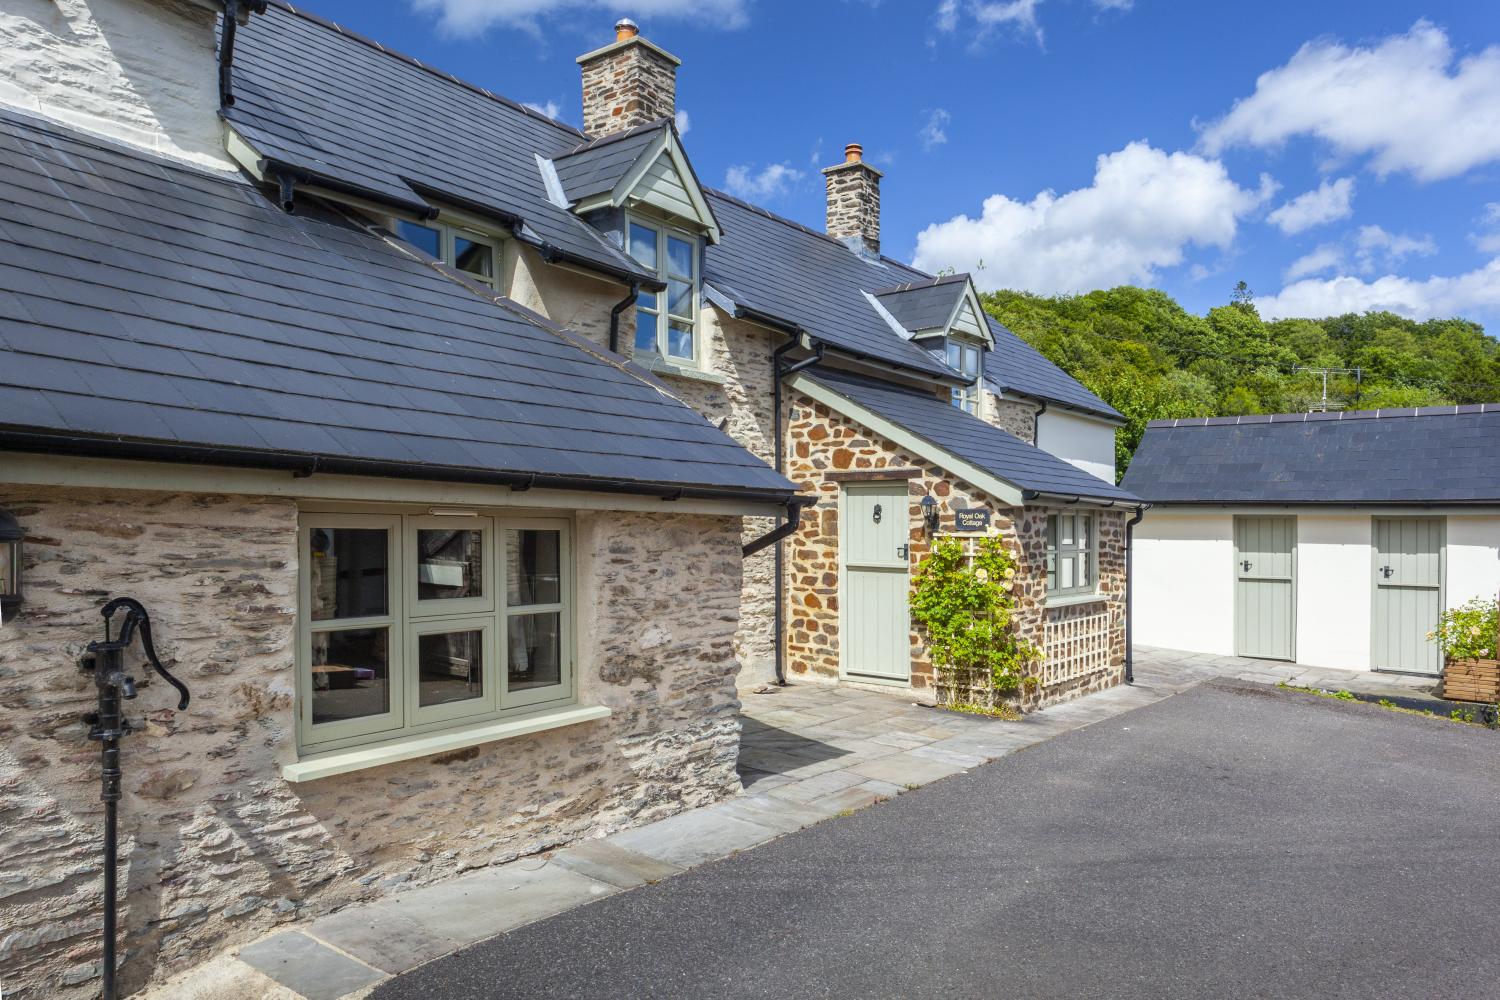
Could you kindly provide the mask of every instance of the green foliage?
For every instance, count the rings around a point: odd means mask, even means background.
[[[1346,410],[1500,401],[1500,344],[1479,325],[1459,318],[1418,322],[1385,313],[1265,322],[1258,314],[1251,291],[1241,281],[1228,303],[1200,316],[1188,312],[1164,292],[1126,286],[1074,296],[1047,297],[1003,290],[982,296],[988,312],[1124,415],[1126,424],[1117,435],[1117,468],[1122,476],[1149,420],[1156,419],[1305,411],[1322,399],[1323,377],[1298,368],[1360,369],[1359,381],[1350,373],[1329,376],[1329,399]]]
[[[1497,645],[1500,641],[1500,604],[1495,600],[1486,600],[1475,598],[1459,607],[1444,611],[1435,632],[1429,634],[1428,638],[1437,642],[1447,658],[1454,659],[1497,659]]]
[[[1026,675],[1026,667],[1041,658],[1034,645],[1016,635],[1014,589],[1018,575],[1012,558],[999,536],[980,539],[971,559],[957,538],[938,539],[921,562],[912,588],[911,609],[912,619],[924,630],[930,655],[939,671],[974,670],[988,673],[997,692],[1010,693],[1019,690]]]

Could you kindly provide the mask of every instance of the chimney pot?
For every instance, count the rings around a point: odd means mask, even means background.
[[[848,143],[845,148],[845,161],[824,169],[827,196],[826,217],[826,232],[844,243],[861,255],[874,258],[880,254],[880,188],[881,172],[863,161],[863,146],[858,143]]]
[[[634,21],[629,18],[621,18],[614,26],[616,33],[616,37],[617,41],[624,41],[639,35],[639,27]]]
[[[850,143],[845,146],[846,162],[851,163],[862,162],[862,145],[858,143]]]
[[[675,112],[676,71],[680,60],[641,36],[638,25],[630,18],[621,18],[615,25],[616,38],[607,45],[578,57],[583,87],[583,129],[592,138],[603,137],[665,118],[672,118]]]

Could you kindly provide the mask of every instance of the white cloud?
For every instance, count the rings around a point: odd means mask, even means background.
[[[1208,126],[1201,135],[1204,151],[1214,155],[1233,145],[1275,147],[1294,137],[1311,136],[1328,143],[1339,156],[1369,155],[1377,173],[1408,172],[1423,182],[1455,176],[1474,167],[1500,159],[1500,45],[1493,45],[1476,54],[1457,59],[1445,31],[1424,20],[1403,34],[1390,36],[1372,47],[1349,47],[1330,39],[1306,43],[1285,65],[1260,75],[1254,93],[1236,103],[1226,116]]]
[[[748,165],[737,165],[729,167],[726,173],[725,188],[732,195],[750,201],[764,201],[773,199],[785,193],[806,175],[804,171],[794,168],[787,162],[769,164],[757,170]]]
[[[1127,11],[1133,9],[1134,4],[1134,0],[1093,0],[1093,5],[1097,8],[1103,10],[1112,10]]]
[[[686,110],[682,109],[675,110],[674,121],[679,136],[685,136],[689,131],[691,126],[689,114]]]
[[[1482,252],[1500,254],[1500,202],[1492,202],[1487,205],[1480,219],[1481,231],[1471,235],[1472,240],[1477,248]]]
[[[1319,317],[1344,313],[1386,310],[1418,320],[1458,316],[1480,310],[1500,310],[1500,257],[1475,270],[1455,276],[1435,276],[1422,280],[1388,274],[1370,282],[1347,274],[1323,280],[1310,279],[1293,283],[1274,296],[1257,298],[1256,304],[1262,316],[1271,319],[1290,317]]]
[[[1326,243],[1294,261],[1284,272],[1284,280],[1292,281],[1327,271],[1354,271],[1366,275],[1397,266],[1410,256],[1432,256],[1438,248],[1430,236],[1415,236],[1391,233],[1379,226],[1365,225],[1339,242]]]
[[[948,139],[946,127],[951,120],[951,115],[946,109],[938,108],[927,112],[927,120],[918,133],[924,149],[929,151],[939,145],[947,143]]]
[[[1263,176],[1259,191],[1239,187],[1219,162],[1184,152],[1169,153],[1137,141],[1116,152],[1099,156],[1092,185],[1060,195],[1045,190],[1026,203],[996,193],[985,200],[980,218],[963,215],[931,225],[918,234],[914,264],[925,270],[975,271],[982,260],[984,267],[975,278],[986,289],[1009,287],[1045,293],[1078,292],[1125,283],[1150,283],[1160,268],[1180,265],[1188,245],[1226,248],[1234,241],[1239,221],[1274,194],[1275,183]]]
[[[1037,17],[1037,8],[1042,0],[941,0],[935,14],[935,25],[940,33],[951,34],[972,22],[976,42],[1001,29],[1010,29],[1020,35],[1033,37],[1039,45],[1043,42],[1043,33]]]
[[[1353,178],[1345,177],[1330,182],[1325,179],[1317,189],[1307,192],[1292,199],[1268,214],[1267,220],[1289,235],[1347,217],[1352,213],[1352,201],[1355,184]]]
[[[1292,281],[1322,272],[1336,269],[1342,266],[1347,258],[1343,249],[1336,245],[1324,244],[1294,261],[1284,272],[1284,280]]]
[[[612,17],[626,15],[643,22],[652,18],[690,20],[721,28],[740,28],[748,22],[747,0],[410,0],[415,11],[437,13],[440,29],[446,34],[463,37],[478,35],[495,26],[520,29],[535,34],[541,34],[543,22],[550,16],[566,12],[597,11]],[[599,24],[601,45],[606,38],[612,22]]]
[[[558,119],[561,111],[561,105],[556,100],[549,100],[543,103],[531,102],[525,102],[525,107],[532,109],[545,116],[554,120]]]

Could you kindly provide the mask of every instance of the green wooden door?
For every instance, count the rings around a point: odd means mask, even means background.
[[[1296,518],[1248,516],[1235,518],[1235,631],[1237,656],[1284,660],[1294,660],[1295,604],[1295,558]]]
[[[843,533],[840,543],[843,563],[841,651],[845,675],[889,681],[909,682],[911,653],[909,607],[908,541],[909,525],[907,483],[852,484],[845,487],[842,499]]]
[[[1426,637],[1436,628],[1443,603],[1444,518],[1374,518],[1374,587],[1372,661],[1373,669],[1435,675],[1442,670],[1441,650]]]

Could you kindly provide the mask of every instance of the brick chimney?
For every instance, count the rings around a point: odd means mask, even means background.
[[[826,180],[827,203],[826,214],[826,232],[865,256],[878,257],[880,252],[880,181],[883,173],[864,162],[862,145],[855,143],[845,146],[845,162],[823,169]]]
[[[591,137],[596,138],[620,132],[663,118],[672,118],[675,113],[675,74],[681,60],[640,36],[637,24],[627,18],[623,18],[615,24],[616,41],[579,57],[577,61],[581,67],[583,91],[583,129]]]

